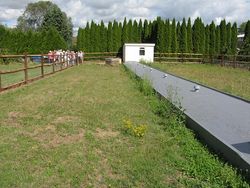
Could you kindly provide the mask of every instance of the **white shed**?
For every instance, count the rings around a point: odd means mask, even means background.
[[[155,44],[143,43],[125,43],[123,47],[123,61],[126,62],[130,61],[134,61],[138,62],[142,60],[146,62],[153,62],[154,60],[154,48]]]

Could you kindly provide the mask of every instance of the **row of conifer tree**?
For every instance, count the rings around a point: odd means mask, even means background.
[[[37,31],[36,32],[31,30],[24,32],[18,29],[11,29],[4,26],[0,25],[0,54],[21,54],[25,53],[34,54],[46,53],[50,50],[59,49],[67,49],[67,45],[65,41],[56,29],[53,27],[47,30]]]
[[[123,23],[115,21],[109,22],[107,27],[102,20],[99,24],[92,21],[87,23],[85,28],[79,28],[77,38],[77,49],[87,52],[121,52],[124,43],[156,43],[155,51],[159,52],[180,53],[224,54],[235,54],[237,47],[237,23],[232,24],[223,20],[217,25],[213,22],[205,25],[201,18],[195,19],[193,25],[190,18],[186,21],[184,17],[182,21],[170,20],[164,20],[160,17],[157,17],[157,19],[152,21],[144,20],[145,21],[139,20],[140,22],[124,19]]]

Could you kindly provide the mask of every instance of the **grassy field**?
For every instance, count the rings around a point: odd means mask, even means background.
[[[23,87],[0,94],[0,123],[0,187],[144,187],[249,187],[233,168],[222,162],[197,141],[191,131],[185,128],[180,118],[163,103],[150,93],[146,84],[141,83],[130,77],[123,67],[112,67],[101,65],[81,65]],[[147,128],[144,137],[139,137],[124,129],[124,120],[131,121],[133,125],[143,125]],[[166,110],[169,117],[165,117]]]
[[[1,76],[2,86],[3,87],[4,87],[20,82],[24,80],[24,71],[20,71],[20,72],[8,74],[4,74]],[[23,69],[24,67],[23,63],[10,63],[5,65],[0,63],[0,70],[3,71],[12,71],[20,69]],[[28,78],[34,78],[40,76],[41,76],[41,68],[35,68],[37,69],[32,69],[28,70]],[[44,72],[45,74],[53,72],[52,71],[52,66],[45,66],[44,68]],[[35,63],[29,63],[28,66],[30,66],[28,67],[40,65],[39,64]],[[55,70],[57,70],[61,67],[58,65]]]
[[[151,66],[174,74],[200,83],[217,89],[228,93],[242,97],[246,99],[250,100],[250,71],[242,69],[236,69],[228,67],[221,67],[217,65],[205,64],[181,64],[159,63],[155,63],[150,65]]]

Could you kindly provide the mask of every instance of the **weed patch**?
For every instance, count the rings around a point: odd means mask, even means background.
[[[143,137],[145,134],[147,130],[147,126],[142,124],[143,125],[136,125],[131,122],[131,120],[124,120],[123,122],[124,124],[123,129],[126,134],[132,135],[136,137]]]

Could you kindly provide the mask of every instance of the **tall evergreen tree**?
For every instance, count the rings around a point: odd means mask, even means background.
[[[113,40],[112,36],[113,38],[112,26],[112,22],[109,22],[108,24],[107,39],[107,50],[108,52],[112,52],[113,48],[112,42]]]
[[[82,47],[79,49],[85,51],[86,45],[85,47],[86,43],[86,40],[85,42],[86,38],[85,33],[85,29],[82,29],[81,32],[81,36],[80,40],[82,40],[81,45],[80,47]]]
[[[232,33],[232,28],[231,23],[228,23],[226,27],[227,36],[226,40],[227,38],[227,45],[226,43],[227,53],[230,54],[231,54],[231,47]]]
[[[118,23],[115,19],[113,23],[112,34],[112,50],[113,52],[117,52],[119,49],[119,32]]]
[[[144,20],[143,36],[142,39],[143,37],[142,42],[148,42],[150,37],[150,30],[149,25],[147,20]]]
[[[120,22],[118,26],[118,44],[119,50],[118,48],[119,52],[122,52],[122,23]]]
[[[90,52],[95,52],[95,47],[96,49],[95,43],[96,39],[95,32],[95,24],[93,20],[92,19],[90,26],[90,34],[89,32],[90,36],[90,40],[89,38],[90,42],[89,49]]]
[[[180,45],[179,47],[180,43],[180,41],[181,35],[180,37],[181,33],[180,30],[181,32],[181,26],[179,21],[178,20],[176,27],[177,41],[177,52],[180,52]]]
[[[199,18],[196,18],[193,25],[192,30],[193,30],[192,35],[193,45],[193,49],[194,53],[200,53],[200,47],[201,49],[200,45],[201,35],[200,20]]]
[[[100,40],[100,26],[96,24],[94,25],[95,29],[95,44],[94,42],[95,47],[94,48],[94,52],[100,52],[101,47]]]
[[[220,48],[220,52],[224,54],[225,53],[227,53],[227,36],[226,21],[224,20],[222,20],[220,24],[220,46],[221,44]]]
[[[85,46],[84,44],[85,48],[86,53],[87,52],[91,52],[90,49],[91,42],[90,39],[90,25],[88,21],[85,28],[85,38],[86,36],[85,41]]]
[[[165,37],[166,37],[165,34],[165,30],[164,23],[159,16],[157,19],[157,27],[156,34],[157,32],[156,37],[157,38],[156,45],[156,51],[159,52],[164,52],[165,50],[165,40],[166,42]]]
[[[250,20],[248,20],[246,24],[245,31],[244,41],[243,44],[243,54],[248,55],[250,55]]]
[[[171,42],[172,36],[171,28],[170,21],[168,20],[166,20],[165,29],[165,33],[166,45],[165,43],[166,49],[165,48],[166,52],[171,52],[171,44],[172,40]]]
[[[53,27],[57,29],[57,30],[67,43],[70,44],[72,39],[73,31],[73,25],[70,17],[68,19],[66,13],[62,12],[60,8],[57,6],[55,5],[50,8],[49,8],[47,12],[44,16],[43,21],[41,25],[41,29],[49,30],[48,29],[48,28]]]
[[[214,55],[215,53],[216,39],[216,31],[214,22],[212,20],[212,23],[210,25],[210,33],[209,52],[210,55]]]
[[[236,54],[237,50],[237,25],[235,22],[232,27],[231,42],[231,52],[232,54]]]
[[[192,29],[191,20],[189,17],[187,25],[187,52],[192,53],[193,49],[192,34]]]
[[[79,26],[77,37],[77,49],[80,50],[81,49],[83,45],[82,44],[84,39],[82,37],[82,33],[83,29],[80,27]]]
[[[210,46],[210,29],[208,24],[205,28],[205,54],[209,54]]]
[[[180,35],[179,49],[181,53],[183,53],[187,52],[187,31],[185,18],[184,17],[181,25],[180,33],[179,37]]]
[[[122,34],[122,44],[126,43],[127,41],[128,43],[128,29],[126,17],[125,18],[123,23]]]
[[[101,46],[100,51],[102,52],[106,52],[107,50],[107,34],[105,26],[103,21],[101,21],[100,28],[100,44],[101,42],[100,48]]]
[[[66,43],[59,33],[56,28],[52,27],[46,32],[45,38],[44,36],[44,40],[42,44],[44,51],[48,51],[47,52],[50,50],[59,49],[66,49],[67,45]]]
[[[200,53],[205,53],[205,47],[206,33],[204,24],[200,18],[200,32],[201,30],[200,35]]]
[[[172,36],[171,43],[171,51],[172,53],[176,53],[178,48],[177,43],[177,37],[176,28],[176,24],[175,19],[172,20],[171,29]]]
[[[128,27],[128,42],[133,42],[133,24],[131,18],[128,22],[127,29]]]
[[[140,18],[138,28],[138,42],[141,43],[142,41],[142,36],[143,30],[142,21]]]
[[[157,46],[157,42],[158,28],[158,21],[157,20],[159,19],[155,20],[152,22],[150,22],[150,37],[149,41],[156,44]]]
[[[220,33],[220,28],[218,25],[216,28],[216,43],[215,50],[216,48],[216,53],[219,54],[221,53],[221,39],[220,35],[221,31]]]
[[[244,41],[246,41],[248,39],[250,39],[250,20],[248,20],[246,24],[244,34],[245,32]]]
[[[134,20],[132,27],[132,37],[131,42],[138,43],[139,41],[139,35],[138,30],[139,32],[138,27],[138,25],[136,20]]]

